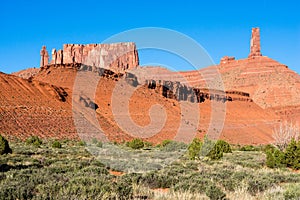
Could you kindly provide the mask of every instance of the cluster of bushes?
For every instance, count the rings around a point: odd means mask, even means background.
[[[126,142],[126,146],[131,148],[134,149],[141,149],[145,147],[151,147],[152,145],[152,143],[145,141],[143,141],[143,140],[139,138],[136,138],[130,141]]]
[[[159,145],[158,146],[162,151],[171,152],[182,150],[183,150],[187,149],[188,145],[182,142],[175,141],[171,140],[165,140]]]
[[[199,159],[202,157],[207,157],[213,160],[217,160],[223,157],[223,153],[231,153],[232,151],[231,146],[226,142],[222,140],[218,140],[216,141],[210,140],[206,137],[205,136],[203,143],[200,139],[196,138],[192,141],[188,148],[188,155],[191,160]]]
[[[259,151],[260,149],[259,148],[252,145],[245,145],[240,148],[238,149],[241,151]]]
[[[25,143],[20,143],[14,147],[14,156],[6,155],[0,159],[0,174],[0,199],[89,199],[133,199],[133,189],[132,185],[125,182],[117,177],[110,175],[106,167],[100,161],[96,160],[86,151],[84,147],[79,146],[77,142],[72,144],[77,145],[76,148],[68,148],[60,149],[61,143],[56,140],[49,142],[49,146],[44,145],[37,151],[35,145],[28,145]],[[36,155],[41,155],[38,159],[27,156],[27,152],[35,152]],[[34,144],[36,139],[31,138],[30,144]],[[56,150],[49,148],[50,146],[57,149]],[[69,159],[65,159],[67,155]],[[25,166],[23,163],[27,163]]]
[[[37,136],[31,136],[26,139],[26,144],[28,145],[32,145],[36,147],[40,147],[41,144],[42,146],[42,140]]]
[[[297,143],[293,138],[284,151],[279,149],[274,146],[269,145],[267,149],[265,150],[267,158],[266,163],[267,167],[274,168],[289,167],[296,170],[300,169],[300,139]]]
[[[126,146],[131,148],[134,149],[140,149],[144,147],[145,146],[144,141],[138,138],[136,138],[126,143]]]
[[[53,140],[52,147],[55,148],[61,148],[62,146],[62,145],[59,141],[55,140],[54,142]]]
[[[185,157],[179,159],[164,168],[146,173],[126,173],[121,176],[116,176],[109,173],[108,168],[88,152],[76,141],[71,141],[67,144],[63,142],[64,148],[60,149],[62,141],[52,141],[48,145],[41,145],[38,150],[33,146],[22,143],[14,146],[14,155],[4,155],[0,161],[7,164],[0,167],[3,172],[0,176],[0,199],[60,199],[65,197],[71,199],[142,199],[152,199],[152,195],[139,196],[134,187],[146,188],[150,191],[156,188],[169,188],[173,191],[205,195],[211,199],[225,199],[227,192],[239,191],[242,184],[247,195],[251,194],[259,200],[261,194],[276,185],[284,183],[285,191],[281,191],[281,195],[288,199],[299,198],[300,180],[300,174],[287,171],[283,173],[279,170],[258,170],[248,167],[239,167],[231,160],[245,161],[236,156],[240,154],[245,156],[245,160],[254,156],[264,161],[264,152],[244,152],[238,151],[233,154],[227,154],[221,161],[213,162],[192,161],[203,156],[218,160],[223,154],[231,152],[231,146],[223,140],[213,141],[206,139],[202,140],[194,139],[187,149],[190,160]],[[265,151],[273,152],[276,158],[295,157],[291,152],[299,151],[299,142],[295,142],[289,145],[283,153],[276,148],[269,145],[265,147]],[[155,150],[170,151],[188,147],[188,145],[179,142],[164,140]],[[146,148],[147,142],[136,139],[125,144],[132,148]],[[27,152],[35,152],[35,158],[27,156]],[[38,140],[31,138],[30,144],[34,144]],[[74,144],[76,148],[66,148]],[[91,142],[97,144],[97,139]],[[19,163],[27,163],[26,166]],[[145,151],[135,151],[139,153]],[[65,159],[67,155],[69,159]]]
[[[129,183],[127,184],[141,185],[148,188],[152,189],[159,188],[171,188],[175,191],[180,192],[188,192],[205,194],[211,199],[215,200],[220,199],[224,199],[226,196],[225,192],[218,186],[213,182],[213,180],[208,177],[198,173],[195,173],[195,170],[186,167],[180,164],[175,164],[163,170],[158,171],[154,171],[142,174],[136,173],[126,174],[119,178],[123,181]]]

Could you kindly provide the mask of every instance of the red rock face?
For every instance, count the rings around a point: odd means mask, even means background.
[[[260,35],[259,28],[252,28],[252,33],[250,45],[250,51],[249,58],[257,56],[262,56],[260,48],[261,48],[260,45]]]
[[[41,67],[45,66],[49,64],[49,55],[47,49],[46,51],[46,46],[43,46],[40,53],[41,57],[40,66]]]
[[[104,44],[90,44],[86,45],[76,44],[66,44],[63,46],[63,50],[56,51],[54,48],[52,51],[52,57],[51,64],[61,64],[80,63],[98,68],[103,68],[110,69],[116,71],[122,71],[135,68],[139,65],[138,55],[135,44],[130,42],[126,43]],[[48,64],[48,62],[45,62],[45,49],[43,48],[41,52],[42,59],[41,66],[42,67]]]
[[[24,79],[28,79],[36,75],[40,70],[40,68],[27,68],[29,69],[25,69],[17,72],[12,73],[12,75],[14,75]]]
[[[221,58],[220,64],[225,64],[235,60],[235,57],[233,57],[225,56]]]

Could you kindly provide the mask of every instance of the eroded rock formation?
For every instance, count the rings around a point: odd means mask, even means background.
[[[235,60],[235,57],[225,56],[221,58],[220,64],[225,64]]]
[[[260,41],[260,35],[259,28],[252,28],[252,33],[250,45],[250,51],[249,58],[257,56],[262,56],[261,52]]]
[[[207,100],[219,101],[224,103],[227,101],[247,101],[252,102],[252,99],[250,99],[250,95],[248,93],[237,91],[226,91],[226,92],[219,90],[213,90],[190,87],[180,83],[181,82],[176,82],[160,80],[156,81],[157,80],[148,80],[147,79],[146,84],[149,89],[153,89],[157,91],[158,93],[167,98],[174,99],[180,101],[186,101],[194,103],[201,103]]]
[[[43,46],[40,52],[41,57],[40,66],[41,67],[45,66],[49,64],[49,55],[47,49],[46,51],[46,46]]]
[[[100,68],[111,69],[115,71],[122,71],[135,68],[139,65],[138,55],[135,44],[130,42],[125,43],[103,44],[90,44],[86,45],[78,44],[66,44],[63,46],[63,50],[52,49],[52,58],[50,64],[60,64],[81,63],[88,66],[92,66],[94,68]],[[48,65],[49,56],[44,45],[41,51],[41,67]]]

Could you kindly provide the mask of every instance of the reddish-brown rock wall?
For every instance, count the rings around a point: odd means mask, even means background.
[[[250,45],[250,51],[249,58],[252,57],[258,56],[262,56],[261,52],[260,39],[260,35],[259,28],[252,28],[252,33]]]
[[[80,63],[98,68],[102,68],[111,69],[115,71],[122,71],[135,68],[139,65],[138,55],[135,44],[130,42],[125,43],[103,44],[90,44],[86,45],[78,44],[66,44],[63,46],[63,50],[59,50],[53,49],[52,52],[52,58],[50,64],[61,64]],[[42,47],[41,54],[41,67],[48,65],[49,56],[45,46]]]

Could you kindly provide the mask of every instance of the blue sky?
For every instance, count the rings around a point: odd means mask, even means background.
[[[0,8],[0,23],[1,27],[0,38],[0,71],[8,73],[30,67],[38,67],[40,58],[39,53],[42,45],[46,45],[49,52],[53,48],[61,49],[64,43],[98,43],[117,33],[135,28],[146,27],[161,27],[175,30],[187,35],[195,40],[203,46],[213,59],[215,63],[219,63],[220,58],[225,55],[234,56],[238,59],[247,57],[249,53],[249,43],[252,27],[260,27],[261,33],[262,54],[272,58],[288,66],[300,74],[300,26],[299,3],[295,1],[196,1],[187,0],[183,1],[164,1],[160,0],[142,1],[127,0],[123,1],[92,1],[88,0],[82,1],[15,1],[2,1]],[[150,52],[140,52],[140,58],[141,64],[150,63],[160,63],[168,65],[178,65],[179,70],[189,69],[184,62],[165,54],[157,55]]]

